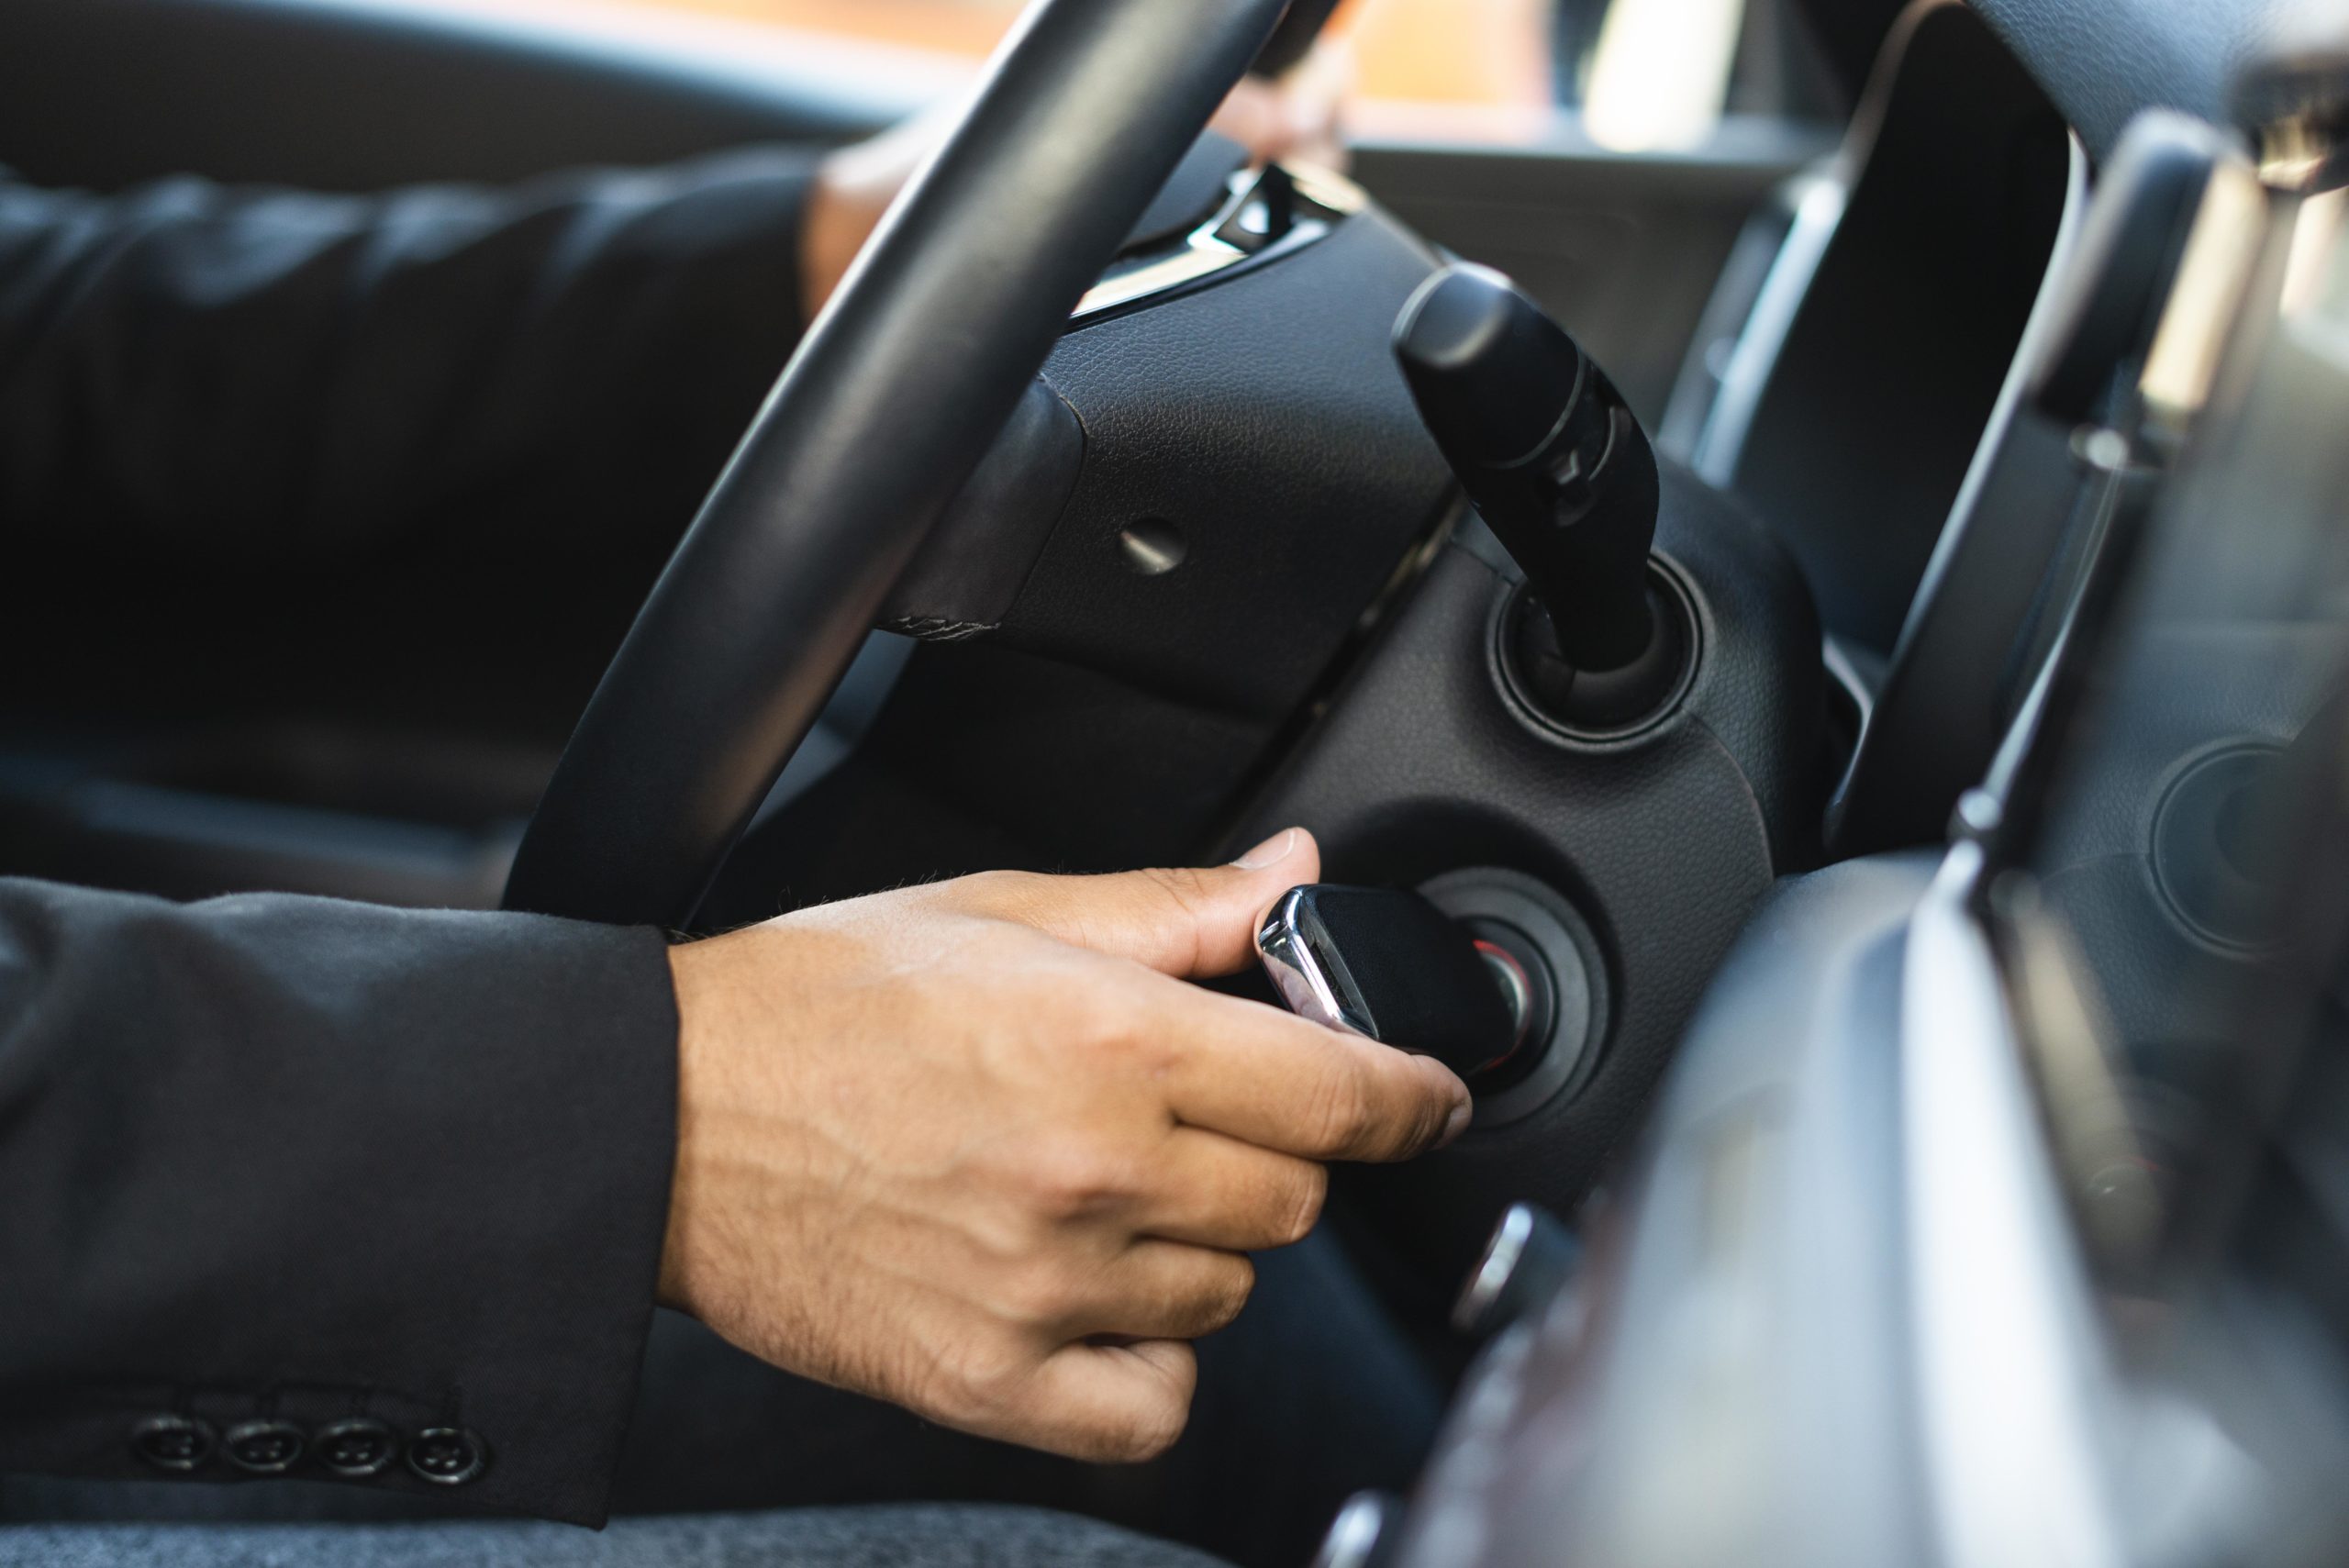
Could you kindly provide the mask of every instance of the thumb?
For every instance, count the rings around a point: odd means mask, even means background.
[[[1214,868],[1148,870],[1098,876],[978,879],[978,900],[989,914],[1019,921],[1076,946],[1140,962],[1168,974],[1193,979],[1230,973],[1246,967],[1254,955],[1254,933],[1264,913],[1288,888],[1319,879],[1319,848],[1309,832],[1294,827],[1280,832],[1229,864]]]

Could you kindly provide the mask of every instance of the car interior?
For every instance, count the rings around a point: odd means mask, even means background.
[[[1308,44],[1329,4],[1074,0],[1037,6],[979,82],[847,40],[638,27],[622,11],[404,0],[14,0],[0,8],[0,148],[29,180],[106,191],[179,172],[339,192],[641,163],[775,140],[842,145],[948,101],[960,121],[703,495],[580,497],[696,519],[681,542],[475,545],[455,528],[322,593],[293,560],[192,572],[158,591],[28,554],[0,573],[0,872],[187,897],[259,889],[721,930],[812,903],[994,866],[1080,872],[1208,862],[1294,821],[1319,837],[1329,885],[1283,906],[1247,994],[1457,1057],[1478,1099],[1471,1131],[1425,1162],[1339,1173],[1328,1224],[1456,1385],[1438,1452],[1408,1495],[1357,1497],[1321,1549],[1331,1568],[1535,1563],[2078,1565],[2341,1562],[2349,1529],[2349,1116],[2339,1063],[2349,797],[2342,788],[2349,428],[2349,16],[2254,0],[1822,0],[1750,7],[1729,110],[1698,145],[1625,150],[1560,125],[1510,147],[1386,131],[1357,139],[1348,170],[1262,162],[1201,128],[1234,79]]]

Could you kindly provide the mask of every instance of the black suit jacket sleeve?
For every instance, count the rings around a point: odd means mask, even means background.
[[[370,1484],[573,1522],[600,1523],[652,1307],[674,1147],[674,1004],[661,936],[529,917],[403,912],[320,899],[248,895],[191,906],[0,879],[0,1470],[154,1479],[160,1469],[139,1451],[141,1428],[195,1433],[194,1480],[239,1478],[228,1439],[243,1422],[280,1420],[310,1446],[288,1473],[331,1480],[317,1434],[352,1417],[378,1421],[396,1440]],[[435,1429],[469,1434],[487,1468],[458,1488],[425,1479],[409,1462],[408,1447]]]
[[[798,237],[810,155],[774,148],[723,154],[654,171],[562,173],[507,189],[431,185],[361,198],[172,180],[116,195],[50,191],[0,177],[0,548],[95,552],[117,571],[181,557],[216,565],[240,557],[280,570],[414,546],[425,536],[460,534],[474,556],[614,549],[599,533],[651,530],[654,562],[688,517],[787,358],[801,328]]]

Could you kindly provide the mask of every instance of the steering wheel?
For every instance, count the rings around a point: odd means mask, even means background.
[[[733,845],[848,668],[890,589],[981,460],[1058,340],[1069,316],[1283,18],[1288,0],[1041,0],[1002,48],[954,133],[902,195],[793,358],[651,594],[577,727],[524,838],[506,891],[506,907],[618,923],[685,925]]]

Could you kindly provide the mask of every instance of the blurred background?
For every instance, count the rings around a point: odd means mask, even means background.
[[[1705,143],[1725,113],[1831,117],[1839,106],[1831,77],[1776,0],[1343,0],[1330,29],[1357,73],[1352,124],[1372,136],[1439,136],[1505,143],[1532,143],[1576,123],[1598,144],[1623,150],[1689,149]],[[746,20],[775,30],[884,45],[906,51],[909,72],[985,56],[1021,11],[1024,0],[458,0],[489,13],[574,13],[621,8],[683,20],[716,17]]]

